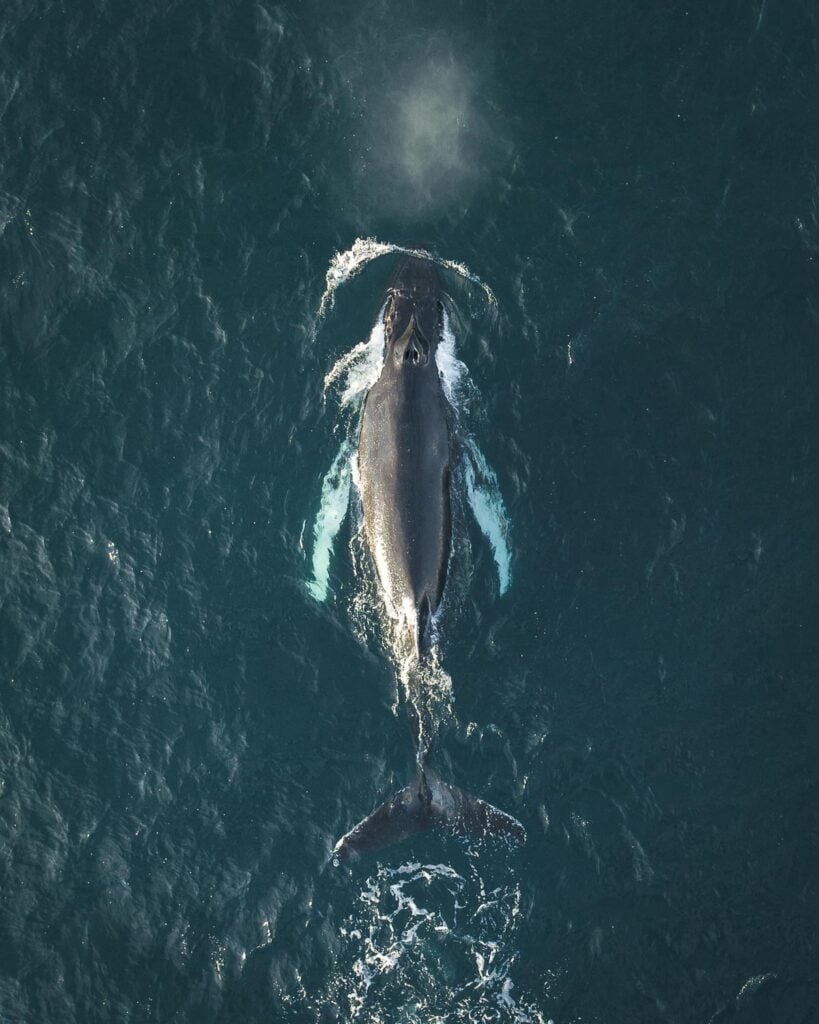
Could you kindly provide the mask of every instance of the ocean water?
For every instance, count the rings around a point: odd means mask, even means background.
[[[3,1024],[121,1022],[443,1022],[811,1024],[819,1019],[819,600],[819,423],[819,11],[807,0],[733,0],[723,3],[317,3],[7,0],[0,14],[0,1013]],[[413,754],[385,629],[356,522],[353,449],[372,329],[400,246],[432,251],[451,300],[450,383],[483,483],[460,477],[457,564],[439,637],[441,712],[434,757],[442,776],[515,814],[529,833],[522,849],[430,832],[342,868],[330,858],[335,840],[412,776]]]

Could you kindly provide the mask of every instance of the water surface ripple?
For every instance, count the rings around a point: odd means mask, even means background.
[[[503,1021],[811,1024],[819,1018],[819,792],[817,788],[817,333],[819,329],[819,14],[811,3],[656,4],[387,2],[275,4],[245,0],[75,4],[6,0],[0,33],[0,1018],[14,1022]],[[469,429],[493,470],[511,522],[510,590],[501,595],[491,548],[467,521],[462,599],[446,627],[444,660],[454,711],[438,742],[447,777],[520,816],[530,836],[525,849],[477,848],[431,833],[346,870],[329,864],[332,843],[410,775],[413,753],[377,629],[361,629],[350,519],[338,537],[323,603],[310,594],[312,534],[324,476],[345,436],[323,381],[340,356],[368,337],[395,254],[368,262],[317,316],[333,259],[360,238],[431,249],[489,284],[498,307],[469,279],[450,273],[459,354],[475,386]]]

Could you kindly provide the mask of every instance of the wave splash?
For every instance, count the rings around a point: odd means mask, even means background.
[[[490,306],[497,307],[497,301],[490,287],[462,263],[439,257],[423,249],[402,246],[394,243],[381,242],[374,238],[358,238],[349,250],[334,255],[326,274],[326,285],[319,304],[319,317],[323,318],[333,305],[335,293],[339,287],[357,275],[367,264],[384,255],[395,253],[400,253],[429,260],[440,266],[450,270],[481,288]]]
[[[328,391],[339,381],[344,381],[344,388],[339,398],[339,403],[342,409],[349,407],[357,409],[368,391],[379,378],[383,365],[385,344],[383,317],[385,306],[382,306],[368,338],[364,341],[360,342],[339,358],[324,379],[323,394],[326,401]]]

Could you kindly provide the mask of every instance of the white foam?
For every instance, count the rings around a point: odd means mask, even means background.
[[[468,451],[464,460],[468,500],[480,528],[489,542],[498,571],[500,594],[506,593],[511,582],[510,522],[502,497],[496,475],[475,442],[470,438],[467,442]]]
[[[334,541],[344,519],[349,503],[351,472],[351,443],[346,439],[342,444],[322,482],[321,501],[313,529],[314,539],[312,566],[313,576],[306,586],[316,601],[323,602],[328,595],[330,560]]]
[[[511,974],[518,956],[515,950],[521,894],[519,883],[505,871],[503,882],[491,891],[497,902],[496,913],[479,921],[470,909],[485,896],[487,887],[480,873],[480,857],[475,854],[463,875],[447,864],[407,863],[395,868],[380,866],[359,891],[357,909],[340,925],[336,969],[318,1003],[333,1002],[347,1019],[374,1024],[390,1019],[395,1000],[413,994],[401,1018],[411,1024],[456,1024],[483,1024],[490,1020],[506,1024],[545,1024],[545,1017],[529,999],[516,997]],[[461,979],[452,982],[456,971]]]
[[[490,287],[468,269],[465,264],[439,257],[423,249],[406,247],[391,243],[381,242],[373,238],[358,238],[349,250],[334,255],[327,272],[325,289],[319,305],[319,317],[324,317],[333,306],[335,293],[340,286],[354,277],[370,262],[384,255],[395,253],[401,253],[430,261],[451,271],[479,286],[483,291],[490,305],[496,307],[497,301]]]
[[[323,393],[325,398],[329,389],[340,380],[344,380],[344,387],[339,400],[341,408],[358,406],[380,375],[383,364],[385,343],[382,308],[367,339],[359,343],[338,359],[324,379]]]

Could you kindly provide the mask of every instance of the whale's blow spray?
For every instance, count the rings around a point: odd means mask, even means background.
[[[425,217],[462,215],[482,188],[491,187],[513,156],[514,148],[495,101],[491,49],[486,40],[468,32],[453,33],[420,28],[410,9],[390,5],[365,5],[334,35],[328,53],[347,98],[343,119],[345,144],[349,146],[351,181],[338,178],[341,206],[360,228],[371,228],[385,217],[416,225]]]
[[[435,204],[444,194],[459,193],[472,184],[481,169],[476,152],[479,143],[476,133],[478,118],[474,108],[475,84],[470,74],[455,64],[433,61],[417,70],[412,80],[405,82],[391,98],[393,110],[391,119],[394,135],[389,162],[400,171],[415,194],[416,201],[423,205]]]
[[[390,214],[410,219],[444,209],[460,209],[468,203],[478,186],[490,179],[505,148],[500,135],[481,99],[483,91],[475,70],[448,55],[426,55],[403,64],[400,75],[391,80],[375,106],[370,129],[374,137],[369,156],[376,172],[374,179],[380,186],[375,196],[379,206]]]

